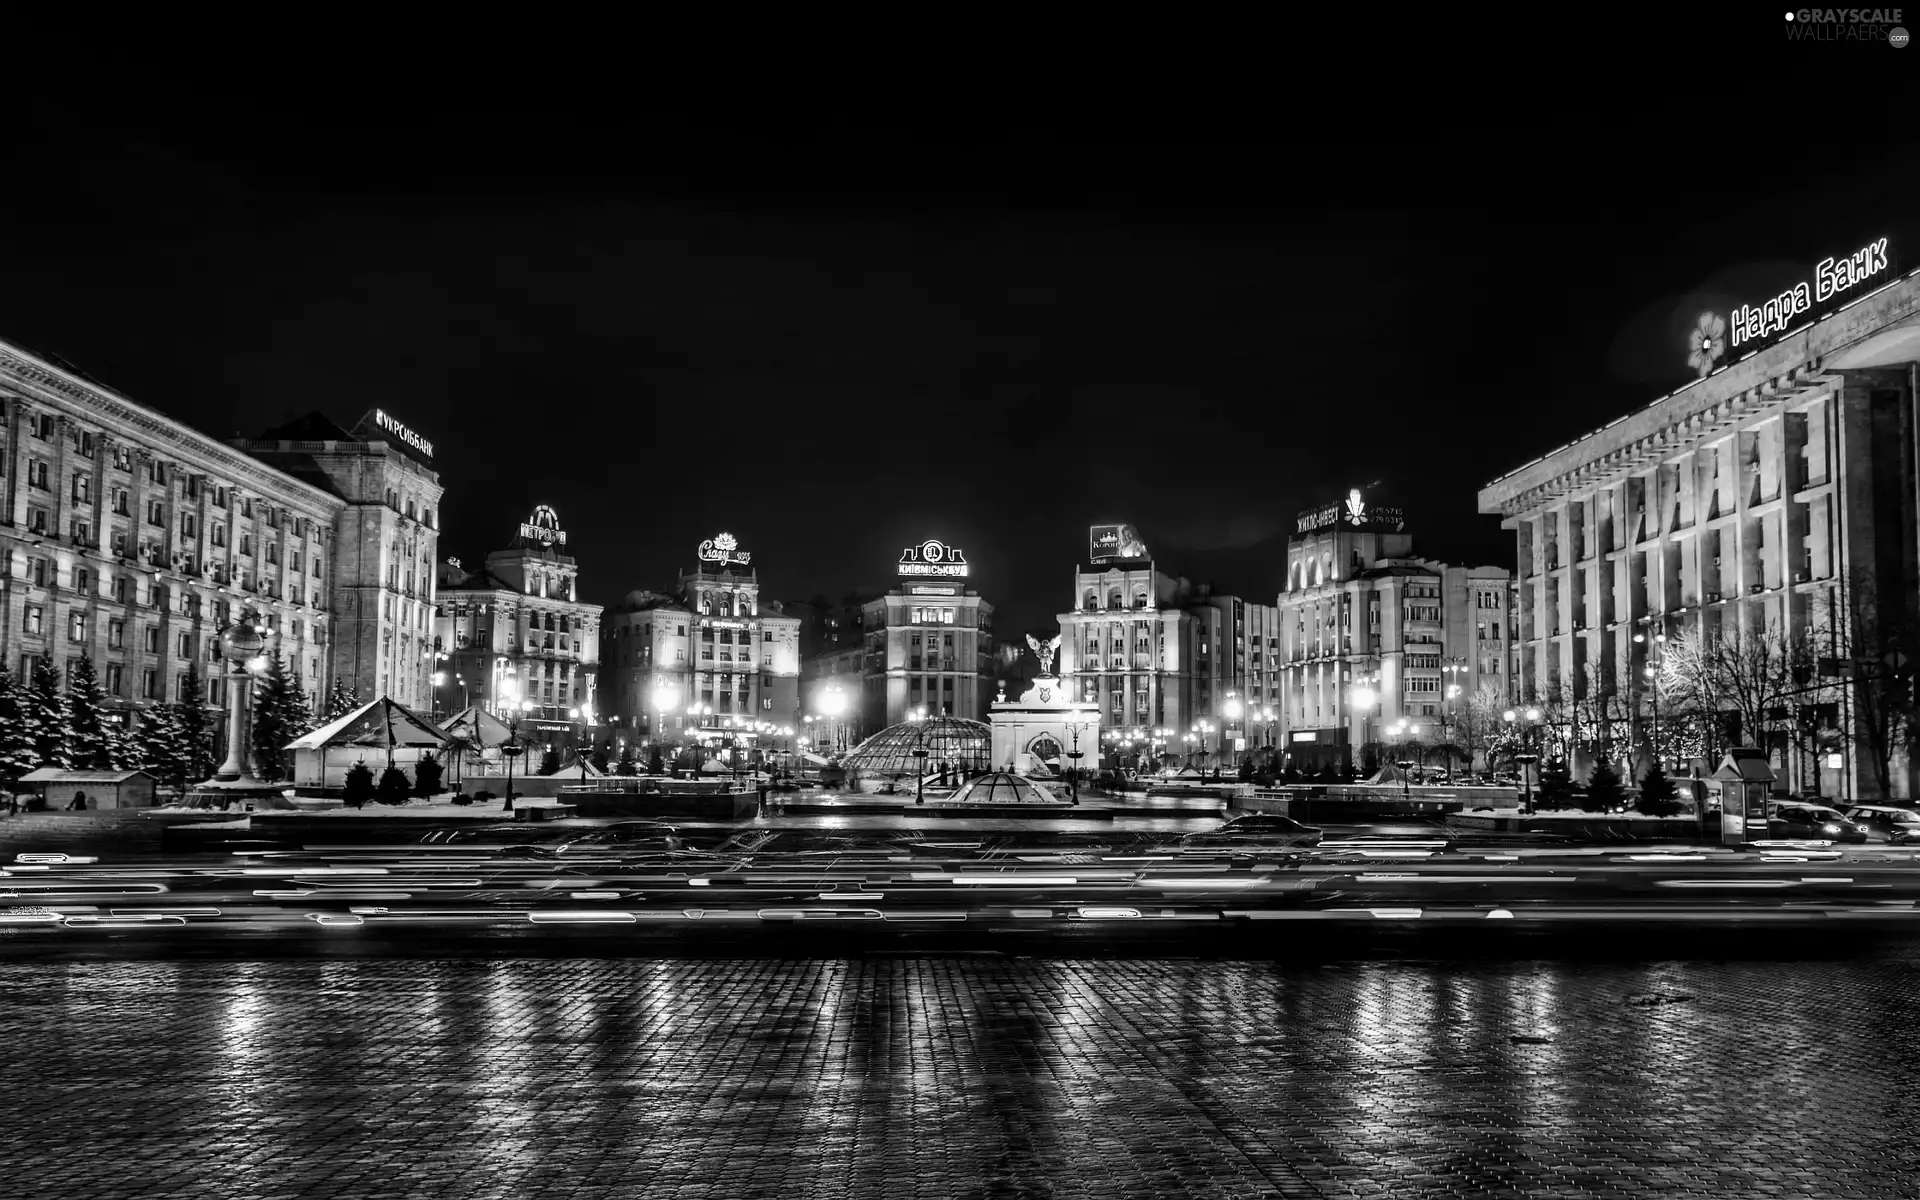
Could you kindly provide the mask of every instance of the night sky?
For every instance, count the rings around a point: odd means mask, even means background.
[[[1920,265],[1920,160],[1907,114],[1876,120],[1857,86],[1838,105],[1792,105],[1736,137],[1710,99],[1641,95],[1638,105],[1577,115],[1480,106],[1472,122],[1374,124],[1365,109],[1313,111],[1288,98],[1240,123],[1163,107],[1150,118],[1005,119],[954,111],[914,118],[877,103],[815,123],[776,103],[747,116],[666,114],[642,103],[568,103],[518,87],[375,102],[144,63],[131,52],[89,48],[83,58],[111,87],[17,87],[12,180],[0,205],[7,256],[0,339],[60,356],[106,385],[218,436],[255,432],[318,408],[345,425],[381,406],[433,441],[445,486],[442,553],[477,562],[541,502],[557,508],[591,601],[670,584],[703,538],[728,529],[754,554],[764,594],[795,599],[890,586],[901,547],[934,536],[964,549],[1003,634],[1053,622],[1093,522],[1134,523],[1165,568],[1271,602],[1295,512],[1373,482],[1405,506],[1421,552],[1508,564],[1511,542],[1474,505],[1484,483],[1687,380],[1683,334],[1701,308],[1764,300],[1823,258],[1888,234],[1901,271]],[[42,54],[66,71],[79,52],[49,43]]]

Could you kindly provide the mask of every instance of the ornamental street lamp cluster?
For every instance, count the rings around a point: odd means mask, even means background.
[[[1520,765],[1524,791],[1522,812],[1530,817],[1533,813],[1533,791],[1530,767],[1539,761],[1540,755],[1530,749],[1537,740],[1543,715],[1538,707],[1530,707],[1521,712],[1512,708],[1503,712],[1502,718],[1509,728],[1517,733],[1524,752],[1513,756],[1516,763]]]

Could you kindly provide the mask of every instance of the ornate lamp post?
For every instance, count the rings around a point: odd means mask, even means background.
[[[1379,676],[1363,674],[1357,677],[1350,695],[1351,704],[1360,718],[1361,728],[1361,744],[1363,756],[1366,745],[1370,744],[1370,726],[1374,709],[1379,700],[1379,694],[1375,687]]]
[[[190,806],[227,807],[236,800],[257,799],[281,795],[285,787],[262,781],[252,773],[252,692],[256,680],[265,673],[268,664],[264,654],[266,631],[256,611],[249,607],[219,635],[219,649],[222,660],[228,664],[227,757],[211,778],[194,785],[184,800]]]
[[[1079,763],[1083,753],[1078,750],[1078,741],[1081,731],[1088,727],[1089,723],[1068,721],[1064,727],[1070,732],[1072,740],[1072,748],[1068,753],[1072,766],[1070,778],[1070,803],[1075,807],[1078,803],[1077,789],[1078,785]]]
[[[1542,716],[1541,710],[1535,706],[1524,711],[1524,724],[1521,720],[1522,714],[1512,709],[1506,710],[1501,716],[1510,728],[1518,732],[1523,750],[1528,750],[1536,740]],[[1524,791],[1523,796],[1523,815],[1533,815],[1533,797],[1532,780],[1529,767],[1539,761],[1539,754],[1529,752],[1514,755],[1515,761],[1521,764]]]
[[[841,716],[847,711],[847,699],[843,690],[838,684],[829,684],[821,693],[819,699],[820,711],[829,721],[828,742],[834,753],[841,753],[839,732],[838,727]]]

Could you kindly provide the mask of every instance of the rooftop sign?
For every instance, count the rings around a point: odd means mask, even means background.
[[[392,435],[402,443],[428,458],[432,458],[433,452],[432,443],[419,435],[387,414],[381,409],[376,409],[373,414],[375,426]]]
[[[697,555],[701,563],[724,566],[729,564],[750,565],[751,552],[739,550],[737,540],[729,533],[723,532],[699,544]]]
[[[1405,528],[1404,513],[1400,508],[1370,505],[1358,488],[1349,492],[1346,501],[1305,511],[1297,517],[1296,534],[1306,534],[1336,527],[1352,531],[1381,532],[1400,532]]]
[[[949,585],[944,586],[928,585],[913,585],[908,588],[908,594],[916,596],[956,596],[960,592],[957,587]]]
[[[550,506],[540,505],[535,510],[527,522],[523,522],[520,527],[520,536],[523,540],[547,546],[565,545],[568,536],[559,526],[556,512]]]
[[[1888,238],[1882,237],[1842,257],[1829,257],[1816,264],[1810,280],[1802,280],[1759,305],[1744,304],[1733,310],[1728,321],[1728,351],[1750,351],[1848,300],[1864,284],[1893,275],[1893,265]],[[1690,346],[1690,363],[1699,367],[1704,354],[1707,373],[1717,355],[1717,330],[1706,328],[1706,317]]]
[[[1124,559],[1132,560],[1150,558],[1150,553],[1133,526],[1122,524],[1091,525],[1089,535],[1089,562],[1096,562]]]
[[[919,545],[905,548],[897,568],[897,575],[904,576],[958,578],[969,576],[969,567],[962,552],[937,540],[929,540]]]

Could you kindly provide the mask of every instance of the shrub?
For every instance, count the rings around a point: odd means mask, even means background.
[[[544,753],[538,773],[543,776],[550,776],[559,772],[561,764],[561,758],[557,751],[549,750]]]
[[[397,768],[389,767],[382,773],[375,797],[380,803],[390,805],[401,805],[406,803],[412,791],[412,785],[405,774]]]
[[[1535,795],[1535,806],[1539,809],[1553,810],[1569,807],[1575,798],[1570,772],[1565,762],[1553,762],[1542,767]]]
[[[375,797],[375,789],[372,771],[363,760],[359,760],[350,768],[345,778],[344,802],[348,807],[360,808]]]
[[[498,798],[495,793],[483,789],[472,794],[469,802],[476,803],[488,801]]]
[[[658,745],[654,745],[650,748],[648,763],[648,773],[654,775],[661,775],[665,773],[664,763],[662,753]]]
[[[443,773],[442,764],[430,753],[423,753],[415,768],[416,795],[427,797],[440,792]]]
[[[613,771],[617,776],[628,777],[635,776],[639,773],[634,758],[631,745],[623,744],[618,761]]]
[[[457,794],[451,798],[450,803],[457,806],[466,806],[470,805],[474,802],[474,798],[461,794]]]

